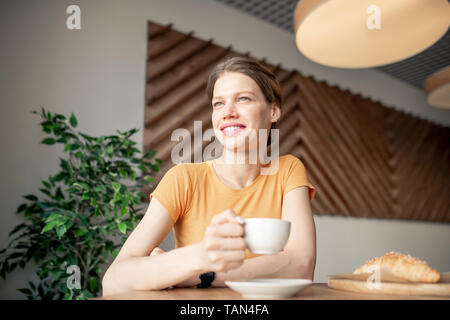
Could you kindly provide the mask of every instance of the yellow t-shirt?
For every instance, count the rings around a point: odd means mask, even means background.
[[[260,174],[250,185],[242,189],[232,189],[220,181],[210,161],[199,163],[180,163],[168,170],[155,189],[150,195],[150,199],[155,196],[170,215],[175,223],[174,232],[176,247],[181,247],[201,241],[208,226],[213,216],[227,209],[231,209],[244,219],[254,217],[281,218],[283,196],[288,192],[296,187],[305,186],[309,187],[309,198],[313,199],[315,195],[315,188],[309,183],[303,163],[297,157],[290,155],[279,157],[278,168],[275,174],[267,175]],[[251,254],[247,249],[246,258],[258,256]]]

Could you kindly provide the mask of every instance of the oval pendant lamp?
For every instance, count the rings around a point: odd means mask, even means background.
[[[427,97],[427,101],[430,105],[442,108],[450,108],[450,66],[448,66],[439,70],[430,76],[425,80],[424,87],[425,92]]]
[[[294,15],[294,23],[297,47],[304,56],[317,63],[327,66],[339,68],[367,68],[384,65],[400,61],[415,55],[434,44],[446,33],[450,23],[450,5],[448,0],[300,0],[297,5]]]

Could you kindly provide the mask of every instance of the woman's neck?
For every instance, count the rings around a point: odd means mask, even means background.
[[[224,153],[218,158],[212,161],[215,171],[223,183],[235,189],[241,189],[250,185],[261,173],[261,165],[257,159],[255,160],[249,159],[248,155],[234,153],[229,151],[227,152],[224,148]]]

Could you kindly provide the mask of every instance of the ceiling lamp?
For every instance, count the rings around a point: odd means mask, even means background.
[[[445,108],[450,108],[450,66],[448,66],[436,72],[427,78],[424,84],[424,88],[427,98],[427,102],[431,105],[438,107]]]
[[[447,0],[300,0],[297,5],[294,15],[294,24],[296,35],[296,44],[301,53],[311,60],[323,65],[341,68],[366,68],[390,64],[414,56],[437,42],[447,31],[450,21],[450,5]]]

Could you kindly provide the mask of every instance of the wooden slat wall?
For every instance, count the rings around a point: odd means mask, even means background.
[[[323,197],[327,199],[320,211],[336,212],[343,215],[352,215],[378,217],[384,217],[386,212],[390,212],[390,205],[392,201],[386,177],[390,177],[386,164],[387,160],[381,148],[376,148],[386,140],[382,133],[378,134],[376,125],[369,123],[372,118],[361,114],[358,109],[358,105],[344,100],[345,96],[337,88],[331,88],[325,83],[316,81],[311,78],[305,78],[300,75],[298,77],[299,89],[299,100],[303,102],[299,114],[301,120],[302,150],[303,160],[306,167],[315,166],[314,172],[320,172],[316,185],[321,186],[319,192],[323,191]],[[366,112],[370,113],[374,120],[382,120],[383,108],[374,108],[370,106]]]
[[[292,154],[300,158],[306,166],[308,177],[317,189],[317,196],[312,203],[313,214],[319,214],[390,219],[406,219],[441,222],[450,222],[450,130],[385,106],[310,77],[303,77],[300,72],[284,70],[281,66],[274,66],[261,61],[274,72],[281,83],[284,101],[281,117],[277,124],[280,129],[280,154]],[[204,131],[211,127],[211,108],[205,93],[207,77],[212,67],[223,58],[241,54],[213,44],[212,40],[206,41],[195,38],[193,34],[183,34],[172,29],[171,25],[163,26],[149,22],[148,60],[147,65],[144,150],[157,150],[156,157],[163,160],[161,171],[156,177],[157,182],[174,165],[170,159],[172,147],[180,142],[171,142],[171,133],[178,128],[186,128],[194,135],[194,120],[202,120]],[[156,185],[144,191],[149,194]],[[203,149],[210,142],[203,142]]]
[[[393,192],[396,203],[395,218],[434,221],[450,222],[450,186],[449,182],[450,174],[450,130],[445,128],[403,113],[387,110],[387,118],[390,140],[389,148],[392,155],[391,162],[393,169],[393,178],[395,185]]]

